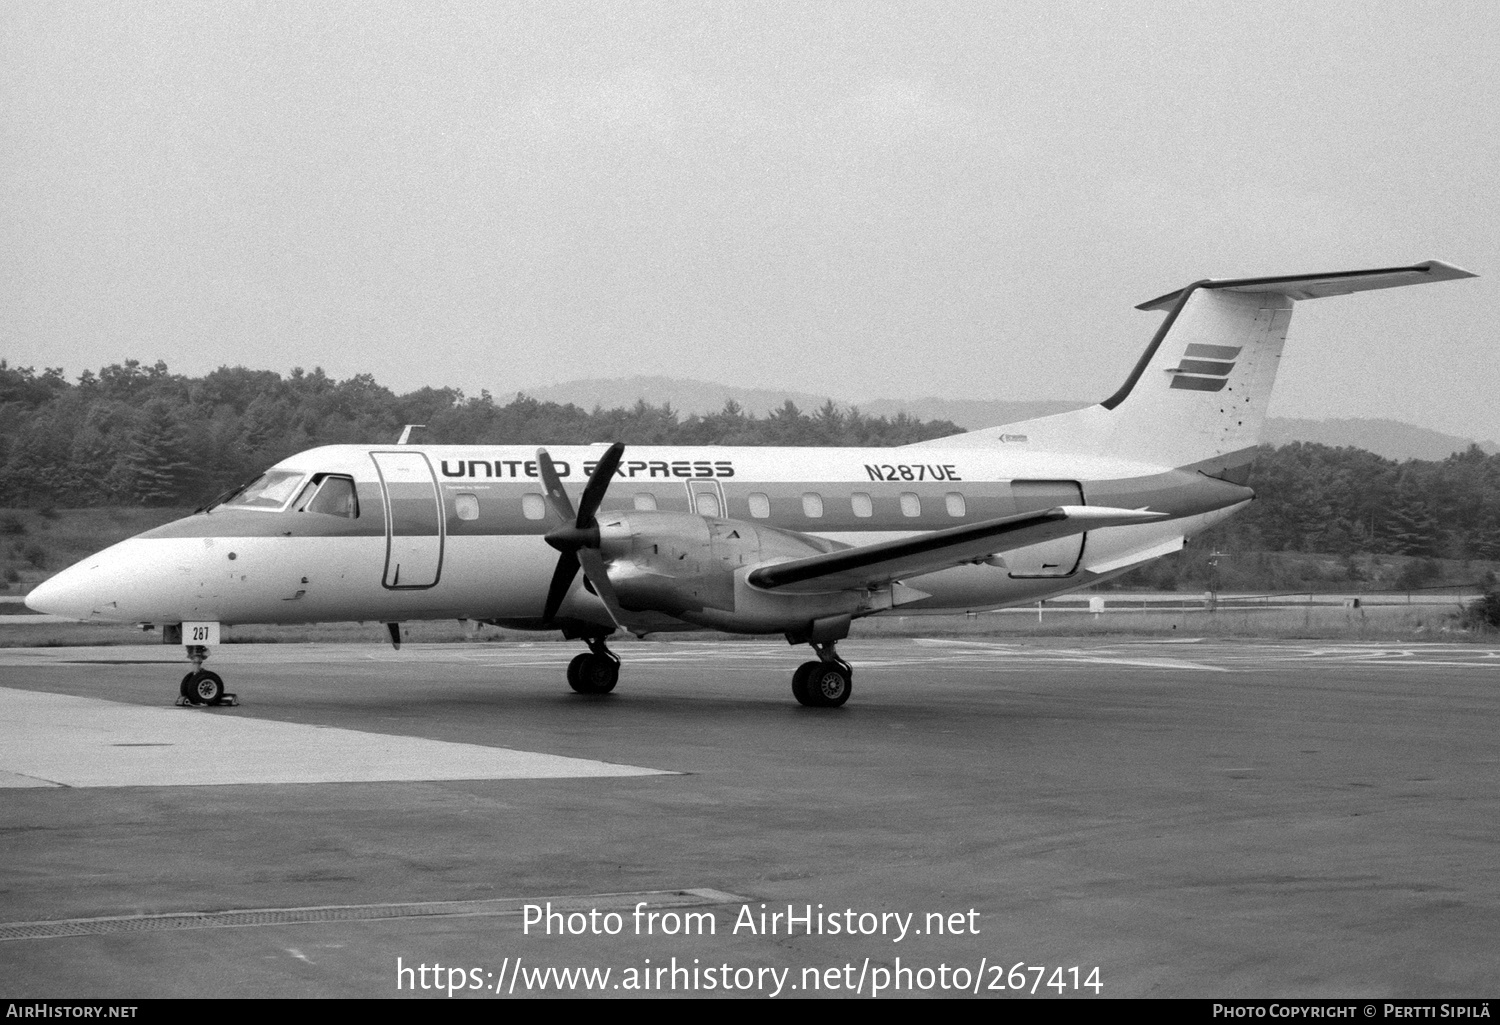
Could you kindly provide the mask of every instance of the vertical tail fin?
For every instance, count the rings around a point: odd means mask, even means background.
[[[1125,384],[1099,407],[1109,412],[1110,430],[1101,448],[1106,454],[1135,461],[1180,467],[1212,459],[1245,466],[1258,443],[1292,313],[1293,299],[1277,292],[1244,293],[1202,284],[1185,289],[1172,299],[1166,321]],[[1204,467],[1210,474],[1220,475],[1228,466]]]
[[[1098,406],[924,443],[944,447],[1023,443],[1031,450],[1086,452],[1162,466],[1192,466],[1212,475],[1233,477],[1248,464],[1259,441],[1294,302],[1367,290],[1476,276],[1446,263],[1430,261],[1415,266],[1284,277],[1201,281],[1138,306],[1143,310],[1166,310],[1168,315],[1122,387]]]

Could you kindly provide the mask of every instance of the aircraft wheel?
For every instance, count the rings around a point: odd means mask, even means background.
[[[580,653],[571,660],[567,669],[567,680],[571,689],[579,693],[586,693],[580,674],[582,665],[592,657],[589,653]]]
[[[818,707],[840,707],[847,701],[852,691],[852,674],[841,666],[829,663],[819,663],[817,669],[809,674],[806,686],[811,705]]]
[[[198,703],[194,686],[196,676],[196,672],[188,672],[182,679],[180,686],[180,696],[189,702],[194,704]]]
[[[576,657],[570,665],[570,683],[575,691],[585,694],[606,694],[614,689],[618,680],[619,664],[612,659],[587,652]]]
[[[581,668],[580,677],[588,687],[588,693],[603,694],[611,692],[618,683],[619,663],[611,659],[596,655],[591,655],[588,662]]]
[[[801,705],[810,706],[815,704],[809,689],[809,681],[813,673],[821,669],[824,664],[818,661],[809,661],[798,667],[793,676],[792,685],[792,691],[796,699]]]
[[[188,699],[198,704],[217,705],[221,703],[224,693],[224,686],[221,678],[215,673],[205,670],[201,670],[190,675],[192,692]]]

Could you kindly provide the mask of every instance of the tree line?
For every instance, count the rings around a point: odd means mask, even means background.
[[[399,396],[364,374],[336,382],[319,369],[289,375],[227,366],[197,379],[171,373],[162,361],[148,367],[135,360],[84,373],[72,384],[58,368],[11,367],[0,359],[0,506],[189,505],[250,479],[287,456],[318,445],[395,442],[405,424],[426,424],[413,440],[438,444],[587,444],[607,440],[639,445],[895,446],[960,432],[952,422],[869,416],[828,403],[809,415],[790,403],[764,417],[748,415],[732,401],[715,414],[682,416],[667,405],[592,410],[519,396],[501,405],[486,391],[468,398],[459,389],[425,387]]]
[[[148,367],[135,360],[85,372],[73,383],[57,368],[12,367],[0,359],[0,505],[12,507],[135,505],[190,505],[251,478],[284,457],[315,445],[394,441],[405,424],[426,424],[417,441],[452,444],[581,444],[618,440],[630,444],[840,446],[896,446],[961,432],[952,422],[870,416],[831,403],[809,414],[789,403],[763,417],[748,415],[732,401],[716,414],[683,416],[666,405],[592,410],[519,396],[501,405],[487,391],[470,398],[457,389],[424,387],[399,396],[364,374],[336,382],[319,369],[287,375],[227,366],[197,379],[171,373],[162,361]],[[1213,530],[1211,543],[1239,551],[1283,551],[1500,559],[1500,459],[1475,447],[1444,460],[1395,462],[1364,450],[1297,443],[1260,450],[1248,481],[1259,497],[1250,509]]]

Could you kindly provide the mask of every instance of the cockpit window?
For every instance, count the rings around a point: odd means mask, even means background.
[[[252,508],[275,510],[282,508],[293,495],[304,476],[301,472],[272,470],[266,473],[242,491],[223,504],[229,507]]]
[[[356,490],[352,478],[332,475],[317,475],[304,489],[294,507],[295,511],[319,513],[353,519],[358,518],[359,512]]]

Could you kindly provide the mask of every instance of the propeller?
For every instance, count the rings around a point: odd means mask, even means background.
[[[580,568],[618,625],[622,625],[622,612],[599,551],[600,535],[596,514],[623,454],[624,444],[616,443],[610,446],[598,463],[585,488],[576,513],[546,449],[537,449],[537,460],[549,502],[563,523],[545,535],[546,542],[561,553],[548,590],[543,615],[543,622],[552,622]]]

